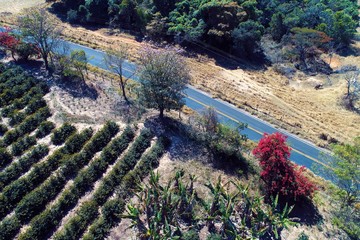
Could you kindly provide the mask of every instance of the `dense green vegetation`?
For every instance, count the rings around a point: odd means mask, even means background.
[[[164,39],[196,41],[204,41],[212,45],[247,55],[253,52],[262,36],[267,33],[271,34],[274,40],[280,41],[284,35],[291,34],[291,29],[296,27],[312,29],[323,32],[332,38],[332,42],[336,44],[348,45],[355,34],[358,23],[358,8],[356,0],[310,0],[306,1],[300,0],[289,1],[281,0],[270,1],[264,0],[197,0],[193,1],[185,0],[108,0],[104,1],[92,0],[62,0],[53,5],[53,9],[66,15],[68,21],[74,23],[103,24],[139,32],[155,40]]]

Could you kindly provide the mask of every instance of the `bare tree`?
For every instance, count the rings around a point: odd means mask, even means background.
[[[149,47],[145,47],[140,52],[140,59],[139,79],[141,84],[140,93],[141,93],[140,98],[145,106],[158,109],[160,112],[160,118],[163,118],[164,114],[164,110],[168,110],[172,109],[179,110],[184,104],[184,95],[183,91],[190,80],[189,70],[183,58],[179,55],[175,49],[168,48],[166,49],[160,49],[156,50]]]
[[[345,75],[346,87],[347,92],[346,95],[346,99],[348,99],[349,106],[353,109],[355,101],[359,99],[360,95],[360,84],[359,79],[360,71],[354,71],[356,72],[348,73]]]
[[[106,66],[112,71],[117,74],[119,78],[119,82],[122,92],[124,98],[128,103],[128,100],[126,94],[126,85],[128,81],[134,74],[133,72],[130,72],[129,76],[127,77],[124,76],[125,65],[126,61],[129,57],[129,49],[127,45],[121,45],[116,49],[111,49],[107,51],[106,50],[106,55],[104,55],[104,59],[103,59]]]
[[[29,37],[32,42],[36,45],[44,61],[45,66],[48,71],[49,69],[49,59],[51,56],[51,54],[55,49],[58,43],[59,43],[61,30],[56,24],[55,21],[49,13],[44,9],[33,9],[26,11],[24,15],[20,16],[18,20],[20,28],[22,33],[25,37]]]

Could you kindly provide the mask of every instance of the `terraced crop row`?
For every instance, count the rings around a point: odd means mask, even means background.
[[[14,129],[6,132],[2,138],[0,142],[0,146],[2,147],[6,147],[13,143],[23,136],[32,132],[38,128],[42,122],[46,121],[49,116],[50,118],[51,114],[51,113],[48,107],[47,106],[45,107],[40,109],[33,114],[29,116],[20,124]]]
[[[37,216],[31,221],[29,230],[24,234],[19,237],[23,239],[45,239],[50,232],[54,231],[68,211],[72,209],[77,203],[78,199],[87,192],[94,182],[101,177],[106,170],[109,164],[115,161],[118,157],[127,147],[134,137],[134,134],[130,128],[126,128],[122,135],[114,140],[107,146],[103,150],[99,158],[95,159],[89,166],[88,168],[80,172],[74,180],[73,184],[69,189],[65,190],[53,207],[47,209]]]
[[[105,239],[108,235],[111,229],[117,225],[121,220],[120,215],[124,212],[127,200],[133,195],[135,191],[134,187],[141,183],[142,179],[148,175],[152,169],[158,166],[159,160],[163,155],[168,144],[168,139],[160,138],[150,151],[143,156],[137,165],[134,170],[130,171],[124,176],[118,192],[117,196],[113,199],[108,200],[104,205],[102,209],[102,215],[96,219],[90,227],[88,232],[82,237],[85,240]],[[60,236],[71,236],[71,230],[74,226],[69,226],[67,230],[65,228],[64,233],[59,233],[58,239],[69,239]]]
[[[70,157],[69,155],[73,154],[81,150],[81,147],[88,141],[91,136],[87,130],[82,132],[74,135],[69,138],[63,147],[57,150],[45,161],[35,165],[33,169],[29,174],[24,177],[18,179],[3,189],[2,193],[0,195],[0,218],[2,218],[12,210],[15,206],[24,196],[35,188],[51,175],[56,169],[64,164]],[[75,138],[79,141],[74,141]],[[76,148],[74,147],[76,144]],[[71,151],[68,150],[75,150]]]
[[[10,183],[18,178],[24,173],[28,171],[32,165],[36,163],[47,155],[49,151],[48,147],[43,145],[38,145],[40,146],[35,147],[31,152],[26,155],[22,157],[16,162],[15,162],[8,167],[3,170],[5,171],[0,172],[0,190],[1,190]]]
[[[110,173],[103,179],[102,183],[95,192],[92,199],[84,203],[76,212],[76,216],[67,223],[62,231],[55,235],[55,239],[76,239],[80,238],[87,228],[90,223],[95,220],[98,215],[97,209],[103,206],[108,199],[114,192],[117,187],[121,184],[124,176],[133,169],[147,148],[150,146],[152,134],[148,130],[144,130],[136,140],[124,157],[114,167]]]
[[[42,211],[51,200],[55,198],[64,187],[68,180],[77,174],[80,169],[87,164],[92,159],[94,155],[110,142],[111,138],[116,135],[119,129],[117,125],[112,122],[108,122],[99,132],[98,131],[85,146],[81,152],[74,155],[66,161],[57,174],[53,175],[37,188],[23,198],[15,209],[15,214],[8,219],[6,219],[6,222],[18,222],[23,224],[27,222]],[[10,232],[6,231],[1,235],[5,238],[13,238],[20,229],[20,224],[19,223],[17,228],[13,227]],[[74,139],[76,143],[80,139]]]

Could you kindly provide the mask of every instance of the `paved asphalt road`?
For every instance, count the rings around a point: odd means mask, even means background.
[[[187,97],[185,98],[187,106],[196,111],[201,111],[206,107],[211,106],[216,109],[222,122],[229,124],[233,124],[239,122],[245,123],[249,126],[242,132],[248,135],[249,139],[257,141],[262,137],[263,133],[268,133],[281,132],[287,136],[288,136],[288,144],[291,146],[292,150],[290,159],[296,163],[310,168],[315,164],[319,164],[324,165],[319,158],[321,152],[329,153],[327,151],[316,146],[311,143],[285,131],[277,128],[268,123],[253,116],[242,110],[241,110],[230,104],[221,100],[215,99],[206,93],[202,92],[191,86],[188,86],[185,91]],[[103,69],[108,70],[103,61],[104,53],[100,51],[69,42],[68,43],[70,50],[84,50],[90,60],[89,61],[90,64]],[[127,61],[124,65],[124,73],[125,77],[132,76],[136,81],[137,77],[132,73],[136,70],[136,65]]]
[[[328,151],[320,148],[311,143],[285,131],[274,127],[270,124],[255,117],[242,110],[241,110],[230,104],[221,100],[215,99],[206,93],[202,92],[191,86],[188,86],[185,91],[187,97],[185,98],[187,106],[196,111],[201,111],[206,107],[211,106],[215,108],[219,115],[222,122],[228,124],[234,124],[240,122],[245,123],[249,126],[242,132],[248,135],[249,139],[257,141],[262,137],[263,133],[268,133],[281,132],[287,136],[288,136],[288,144],[291,146],[292,150],[290,159],[297,164],[310,168],[315,165],[319,164],[326,166],[319,158],[321,152],[325,153],[329,153]],[[104,52],[96,50],[70,42],[65,42],[69,45],[69,50],[84,50],[89,59],[90,64],[109,71],[103,61]],[[124,75],[127,77],[131,76],[135,81],[138,77],[132,73],[137,69],[135,64],[128,62],[126,62],[124,66]],[[0,26],[0,31],[3,30]]]

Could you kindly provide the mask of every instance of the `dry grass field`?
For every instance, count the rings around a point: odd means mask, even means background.
[[[0,13],[6,12],[15,13],[21,12],[22,9],[32,7],[41,4],[45,3],[45,0],[0,0]]]

